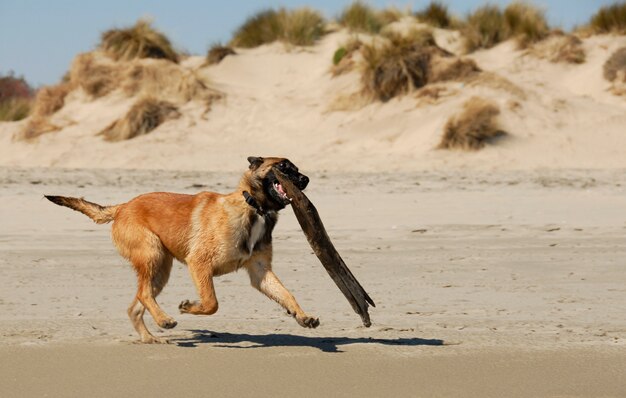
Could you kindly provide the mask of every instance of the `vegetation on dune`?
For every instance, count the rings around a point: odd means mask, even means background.
[[[431,47],[416,41],[396,39],[382,45],[375,43],[364,45],[361,51],[364,63],[361,78],[364,93],[384,102],[398,95],[404,94],[425,85],[428,78],[430,58],[432,54]]]
[[[70,84],[65,83],[61,83],[56,85],[42,87],[42,88],[38,90],[35,98],[32,112],[35,117],[43,117],[51,115],[61,109],[65,103],[65,98],[71,90]]]
[[[432,26],[440,28],[450,28],[452,25],[452,19],[449,13],[447,6],[442,3],[438,1],[432,1],[430,4],[420,11],[416,12],[415,16],[422,22],[426,23]]]
[[[338,19],[338,22],[343,26],[354,32],[377,33],[381,30],[383,23],[378,12],[368,5],[361,1],[355,1],[344,9]]]
[[[156,99],[155,97],[143,97],[137,101],[125,116],[114,122],[98,134],[103,135],[105,140],[110,141],[119,141],[131,139],[141,135],[148,134],[164,122],[171,119],[178,118],[180,115],[176,106],[169,102]]]
[[[377,18],[381,26],[385,26],[398,21],[408,14],[407,12],[404,12],[399,9],[395,7],[389,7],[381,10],[377,13]]]
[[[543,11],[529,3],[515,2],[506,7],[503,12],[497,5],[487,5],[480,7],[468,16],[462,30],[465,37],[466,51],[470,52],[482,48],[490,48],[501,42],[511,38],[516,38],[519,48],[524,48],[547,37],[549,33],[549,27]]]
[[[207,54],[206,59],[206,64],[211,65],[220,63],[224,58],[230,55],[236,55],[236,53],[231,47],[222,45],[218,43],[211,46]]]
[[[463,111],[458,115],[451,117],[446,124],[444,129],[444,133],[438,148],[443,149],[452,149],[475,150],[483,148],[487,142],[505,134],[498,125],[497,118],[500,112],[499,108],[494,103],[479,97],[473,97],[463,104]]]
[[[30,112],[32,104],[33,90],[22,77],[16,77],[11,73],[0,77],[0,121],[17,121],[26,118]]]
[[[331,69],[331,73],[333,77],[343,74],[353,69],[355,65],[353,57],[356,52],[360,49],[363,43],[355,35],[338,48],[333,55],[333,65]]]
[[[166,59],[173,62],[178,62],[179,58],[179,54],[174,49],[169,39],[162,33],[152,27],[150,22],[145,20],[139,20],[134,26],[123,29],[112,29],[107,31],[102,34],[100,47],[106,53],[114,59],[128,61],[137,58],[149,58]]]
[[[515,2],[508,5],[504,11],[505,28],[509,33],[510,36],[515,37],[520,48],[525,48],[529,45],[537,42],[547,37],[549,33],[549,27],[543,10],[524,2]]]
[[[481,48],[490,48],[508,38],[508,33],[505,28],[505,22],[503,14],[499,7],[492,5],[485,5],[477,9],[468,16],[463,29],[466,51],[471,52]]]
[[[324,32],[325,21],[320,13],[309,8],[300,8],[286,13],[284,23],[284,35],[283,40],[290,44],[298,46],[309,46],[314,44],[317,40],[323,36]]]
[[[586,54],[582,45],[582,41],[578,37],[560,32],[554,32],[546,39],[531,45],[528,49],[529,54],[541,59],[545,59],[553,63],[567,63],[580,64],[585,62]]]
[[[301,9],[290,10],[282,9],[276,10],[270,9],[259,12],[250,17],[236,30],[229,45],[236,47],[251,48],[276,41],[283,41],[292,45],[305,46],[313,45],[317,40],[323,36],[325,21],[319,12],[313,10],[308,8],[299,8]]]
[[[626,47],[622,47],[614,52],[607,60],[603,66],[603,74],[605,79],[611,82],[626,83]]]
[[[118,87],[121,77],[121,64],[113,62],[106,58],[96,53],[84,53],[78,55],[73,61],[69,73],[69,81],[72,86],[81,88],[89,95],[93,98],[98,98],[108,94]]]
[[[608,6],[601,7],[591,18],[589,24],[593,32],[598,33],[618,33],[622,34],[626,33],[626,1],[621,1]]]

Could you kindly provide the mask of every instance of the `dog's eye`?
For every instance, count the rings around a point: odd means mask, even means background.
[[[282,161],[284,162],[279,163],[278,167],[281,171],[286,169],[287,167],[287,166],[286,162]]]

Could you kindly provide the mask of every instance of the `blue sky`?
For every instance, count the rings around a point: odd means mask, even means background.
[[[247,1],[241,0],[221,1],[181,0],[177,1],[121,0],[94,1],[90,0],[0,0],[0,73],[11,71],[24,76],[32,85],[51,84],[57,82],[68,68],[72,59],[77,53],[91,50],[98,44],[100,33],[112,27],[123,27],[133,24],[139,17],[151,17],[156,27],[168,35],[177,47],[193,54],[204,54],[209,46],[216,41],[227,42],[232,33],[250,14],[263,8],[284,6],[289,8],[307,5],[322,11],[327,17],[336,16],[350,1],[327,0],[315,1],[290,0],[276,1]],[[534,4],[546,9],[550,24],[568,29],[574,25],[583,23],[602,5],[611,4],[615,0],[535,0]],[[484,0],[444,0],[454,14],[461,16],[479,5],[485,4]],[[424,7],[430,0],[398,1],[370,0],[369,4],[380,7],[392,5],[402,8],[409,6],[414,10]],[[491,3],[508,4],[506,0],[492,0]]]

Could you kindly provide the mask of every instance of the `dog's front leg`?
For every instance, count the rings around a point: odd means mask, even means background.
[[[278,278],[271,270],[271,254],[261,254],[253,257],[247,262],[246,267],[249,273],[252,286],[259,290],[271,299],[275,301],[285,308],[290,315],[294,316],[299,325],[306,328],[316,328],[320,323],[318,318],[307,315],[298,304],[292,294],[286,289]]]

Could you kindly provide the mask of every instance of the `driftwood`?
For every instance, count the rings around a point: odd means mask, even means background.
[[[375,304],[348,268],[331,241],[315,207],[303,193],[283,174],[275,168],[274,172],[284,191],[291,200],[291,206],[304,233],[311,247],[331,277],[347,299],[356,313],[360,315],[364,326],[369,327],[371,323],[368,311],[368,303],[375,307]]]

